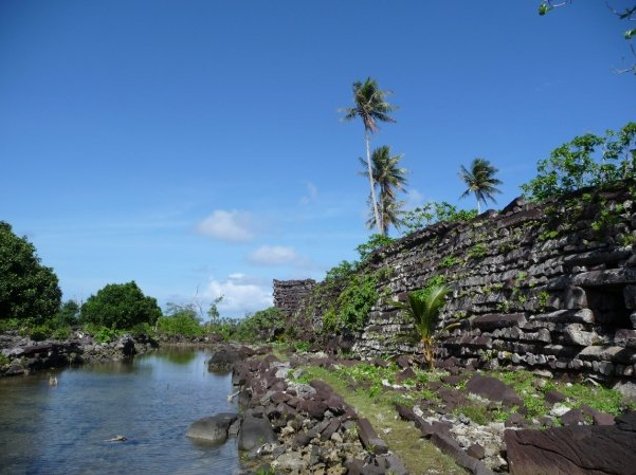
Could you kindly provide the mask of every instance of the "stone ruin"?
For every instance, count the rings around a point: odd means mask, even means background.
[[[579,209],[568,208],[577,200],[534,204],[517,199],[500,212],[489,211],[467,223],[439,223],[405,237],[374,253],[361,271],[368,272],[384,269],[378,288],[379,299],[370,312],[366,326],[357,339],[354,350],[364,356],[392,355],[418,352],[413,325],[390,303],[394,300],[404,300],[408,292],[423,288],[431,277],[442,275],[452,290],[440,317],[445,325],[455,321],[461,326],[441,337],[441,358],[454,357],[468,367],[522,366],[559,372],[582,373],[601,379],[636,379],[636,198],[626,190],[599,193],[596,203],[580,202]],[[303,301],[311,292],[313,281],[274,281],[275,305],[294,318],[305,319]],[[598,220],[609,211],[613,219],[605,223]],[[312,310],[326,307],[312,303]],[[316,326],[321,315],[313,315]]]

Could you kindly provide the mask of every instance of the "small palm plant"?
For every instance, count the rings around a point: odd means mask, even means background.
[[[440,311],[445,302],[445,298],[449,291],[449,288],[443,284],[434,283],[424,289],[418,291],[410,292],[406,302],[397,302],[396,306],[400,308],[412,319],[420,337],[423,347],[423,353],[424,359],[430,369],[433,369],[435,365],[435,355],[437,348],[437,338],[439,333],[446,331],[458,326],[458,322],[446,326],[439,330],[436,330]]]

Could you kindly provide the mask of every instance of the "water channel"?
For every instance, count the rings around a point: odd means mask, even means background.
[[[220,376],[208,372],[205,362],[209,355],[200,350],[174,349],[139,357],[130,363],[118,363],[69,369],[57,372],[58,386],[49,386],[49,373],[21,377],[0,379],[0,473],[9,474],[233,474],[239,466],[236,444],[232,439],[222,446],[200,445],[185,437],[187,426],[196,419],[219,412],[235,410],[227,400],[231,387],[230,375]],[[118,434],[128,439],[123,442],[108,442]]]

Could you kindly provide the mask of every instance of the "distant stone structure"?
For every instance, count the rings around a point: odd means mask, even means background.
[[[579,209],[569,209],[566,201],[538,205],[517,199],[500,212],[490,211],[467,223],[439,223],[397,241],[373,254],[363,272],[385,269],[377,291],[382,296],[370,311],[366,326],[357,339],[354,351],[369,356],[418,352],[413,325],[391,304],[392,300],[404,300],[408,292],[423,288],[432,276],[443,276],[452,290],[441,316],[445,324],[458,321],[460,327],[442,337],[440,358],[453,357],[463,365],[476,367],[525,366],[534,369],[583,373],[602,379],[636,379],[636,197],[626,190],[601,193],[594,203],[578,200]],[[301,305],[310,288],[274,281],[284,293],[275,301],[289,311],[300,308],[293,318],[313,322],[316,327],[329,301],[320,302],[320,293],[315,294],[310,305]],[[302,294],[293,297],[297,288]]]
[[[278,309],[288,318],[295,314],[304,299],[309,295],[316,284],[316,281],[312,279],[300,280],[289,280],[285,281],[273,279],[273,288],[274,306]]]

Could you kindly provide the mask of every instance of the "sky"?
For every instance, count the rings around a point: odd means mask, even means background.
[[[409,171],[406,201],[411,208],[430,200],[447,201],[462,208],[474,208],[473,199],[458,199],[464,190],[458,168],[481,156],[497,167],[503,184],[495,207],[504,207],[536,173],[536,162],[578,134],[616,129],[635,118],[636,77],[613,71],[635,62],[621,33],[628,28],[600,1],[578,0],[541,18],[537,13],[538,0],[445,1],[315,0],[111,0],[107,2],[0,0],[0,217],[35,245],[42,263],[55,269],[65,298],[83,301],[108,283],[135,282],[164,306],[167,302],[206,304],[222,294],[221,315],[240,316],[272,305],[272,279],[323,278],[325,271],[344,259],[356,259],[355,247],[370,237],[366,227],[368,182],[360,173],[359,157],[365,154],[362,123],[342,121],[341,109],[352,105],[352,82],[371,77],[391,93],[397,123],[382,125],[371,146],[389,145]],[[612,0],[616,9],[633,4],[629,0]]]

